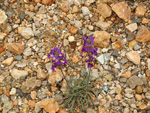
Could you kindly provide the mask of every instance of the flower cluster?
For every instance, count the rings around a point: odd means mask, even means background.
[[[86,61],[88,64],[88,68],[91,67],[93,67],[93,62],[94,58],[93,55],[95,55],[96,57],[97,53],[98,48],[97,48],[93,46],[94,40],[95,37],[91,36],[87,37],[89,36],[83,36],[84,44],[82,50],[81,56],[82,56],[83,52],[87,52],[89,56],[89,60],[86,60]]]
[[[66,63],[67,64],[66,56],[62,53],[60,48],[61,48],[62,46],[61,44],[61,47],[59,48],[57,47],[56,47],[52,50],[51,51],[48,55],[48,58],[51,58],[53,64],[51,69],[54,71],[55,71],[55,69],[58,65],[58,67],[63,65],[63,67]]]

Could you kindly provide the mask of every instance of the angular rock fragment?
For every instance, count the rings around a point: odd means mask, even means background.
[[[4,23],[7,18],[7,16],[4,11],[0,9],[0,25]]]
[[[8,51],[9,51],[15,54],[21,54],[24,50],[24,45],[23,45],[20,43],[9,43],[8,46]]]
[[[134,51],[129,51],[131,52],[127,52],[126,55],[129,60],[135,64],[139,65],[140,63],[140,56],[138,52]]]

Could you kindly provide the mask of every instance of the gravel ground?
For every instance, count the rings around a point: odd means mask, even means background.
[[[0,113],[68,113],[67,108],[63,108],[58,100],[63,97],[60,94],[65,90],[56,83],[62,83],[64,79],[59,69],[54,72],[51,70],[52,63],[47,57],[48,54],[54,47],[59,46],[63,43],[63,51],[66,52],[67,59],[71,65],[71,67],[68,66],[64,67],[65,76],[69,77],[72,73],[75,78],[79,77],[83,68],[86,66],[85,59],[80,56],[83,43],[82,36],[89,36],[91,35],[95,37],[94,44],[98,49],[98,54],[92,72],[93,76],[97,77],[101,76],[97,81],[96,87],[101,91],[97,98],[94,98],[94,108],[87,108],[86,113],[150,113],[150,43],[150,0],[1,0],[0,3]],[[78,109],[75,113],[81,113]]]

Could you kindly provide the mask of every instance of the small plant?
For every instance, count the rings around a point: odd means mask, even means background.
[[[69,78],[69,80],[67,80],[62,70],[62,66],[64,66],[68,63],[66,59],[66,57],[61,51],[62,44],[60,48],[55,47],[48,55],[48,58],[51,58],[52,64],[53,62],[52,69],[54,71],[56,70],[54,69],[58,67],[61,71],[64,78],[67,84],[66,89],[66,91],[62,93],[63,97],[63,106],[69,108],[69,109],[72,113],[75,109],[76,108],[81,110],[79,111],[83,111],[85,107],[86,106],[87,106],[90,101],[94,104],[93,99],[94,95],[96,98],[95,90],[96,92],[95,84],[96,84],[95,80],[92,80],[91,69],[94,65],[93,60],[94,62],[94,56],[98,55],[97,54],[97,48],[93,46],[94,38],[93,36],[83,36],[84,44],[82,50],[81,57],[84,51],[85,52],[86,52],[88,56],[88,58],[85,62],[89,63],[88,64],[88,72],[86,71],[83,72],[78,79],[76,79],[72,77]]]

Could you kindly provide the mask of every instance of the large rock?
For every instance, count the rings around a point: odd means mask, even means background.
[[[127,3],[123,2],[119,2],[121,3],[118,3],[112,6],[112,10],[118,15],[118,17],[122,19],[126,22],[130,20],[131,12],[131,10]]]
[[[129,88],[133,88],[132,89],[139,85],[143,85],[143,84],[142,80],[139,80],[141,79],[136,76],[131,76],[129,79],[127,84],[131,87]]]
[[[110,38],[110,34],[108,32],[104,31],[95,31],[94,34],[94,38],[95,36],[94,41],[94,45],[97,47],[107,48],[109,46]]]
[[[23,70],[13,69],[11,72],[12,77],[15,79],[20,79],[22,77],[26,77],[28,74],[29,73],[25,70]]]
[[[4,23],[7,18],[7,16],[4,11],[3,12],[0,8],[0,25]]]
[[[24,93],[29,93],[36,88],[41,86],[41,81],[36,79],[36,77],[32,77],[28,79],[25,79],[27,80],[23,82],[21,88]]]
[[[141,27],[136,36],[136,40],[139,42],[143,42],[144,43],[150,40],[150,32],[145,26],[141,26]]]
[[[140,56],[138,52],[134,51],[129,51],[131,52],[127,52],[126,55],[129,60],[135,64],[139,65],[140,63]]]
[[[111,16],[112,12],[111,8],[106,4],[105,3],[101,3],[97,5],[97,11],[102,17],[106,18]]]
[[[54,98],[49,98],[51,99],[46,98],[48,99],[44,99],[39,103],[39,107],[44,109],[46,112],[50,113],[54,113],[58,112],[59,108],[59,104],[56,102]]]
[[[141,17],[145,15],[144,14],[146,13],[146,8],[144,6],[140,5],[136,8],[135,16],[136,14],[137,17]]]
[[[20,43],[9,43],[8,46],[8,51],[9,51],[15,54],[21,54],[24,50],[24,45],[23,45]]]

